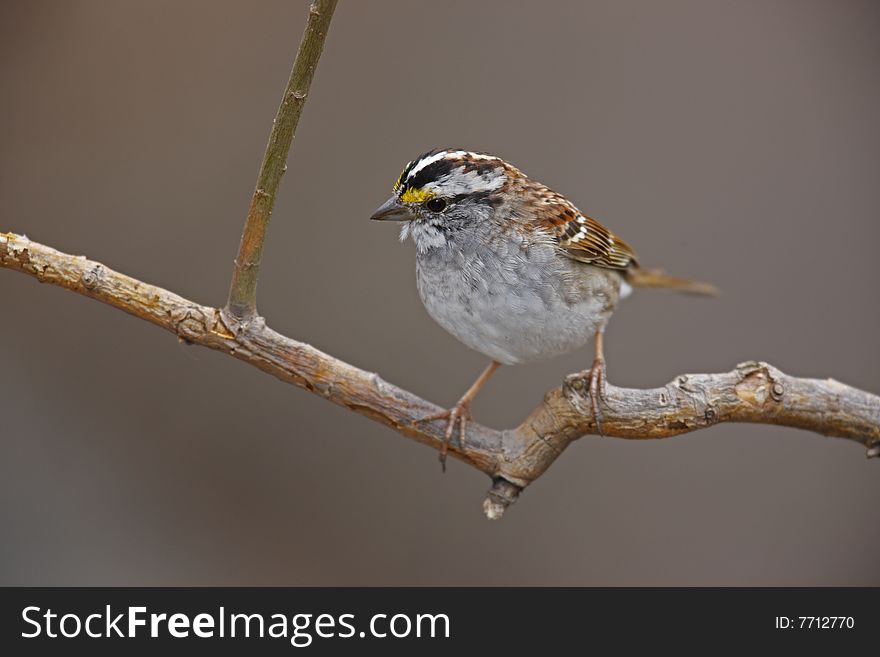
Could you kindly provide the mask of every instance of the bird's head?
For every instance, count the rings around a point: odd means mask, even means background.
[[[402,221],[401,241],[412,235],[418,250],[423,251],[446,244],[452,232],[469,227],[491,215],[504,201],[504,192],[517,170],[499,158],[488,154],[451,149],[438,149],[430,151],[408,163],[396,181],[391,197],[372,215],[371,220]]]

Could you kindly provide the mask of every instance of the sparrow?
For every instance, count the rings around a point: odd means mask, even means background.
[[[601,435],[601,412],[599,404],[605,389],[606,367],[602,344],[605,328],[620,299],[629,295],[633,287],[667,288],[700,295],[716,295],[717,289],[705,283],[666,275],[663,271],[640,268],[634,248],[560,194],[528,177],[513,165],[494,155],[457,149],[434,149],[409,162],[396,180],[391,197],[375,211],[370,219],[401,222],[400,241],[413,240],[416,251],[416,281],[419,295],[430,317],[464,344],[491,359],[488,366],[452,408],[419,421],[447,420],[440,460],[444,470],[448,446],[457,423],[462,450],[472,401],[498,367],[545,360],[576,350],[594,339],[594,361],[584,375],[597,430]]]

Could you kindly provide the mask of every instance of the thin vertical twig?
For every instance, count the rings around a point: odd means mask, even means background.
[[[337,0],[314,0],[311,5],[307,24],[292,69],[291,74],[274,121],[250,205],[234,267],[230,290],[225,312],[241,322],[256,316],[256,292],[263,246],[280,182],[286,167],[286,162],[301,113],[306,101],[317,64],[321,54]]]

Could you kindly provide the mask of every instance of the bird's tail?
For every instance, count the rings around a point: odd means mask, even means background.
[[[628,284],[636,288],[652,288],[669,289],[691,294],[705,296],[717,296],[721,293],[718,288],[710,284],[694,280],[670,276],[657,269],[648,269],[634,268],[627,271],[625,277]]]

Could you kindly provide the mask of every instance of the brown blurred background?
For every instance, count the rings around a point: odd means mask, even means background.
[[[367,221],[408,159],[436,145],[496,152],[564,194],[637,246],[644,263],[716,282],[725,296],[709,301],[645,291],[624,303],[610,325],[607,342],[610,379],[621,386],[657,386],[681,372],[728,370],[743,359],[766,359],[793,375],[831,377],[880,393],[877,290],[880,190],[880,6],[870,1],[497,2],[340,2],[293,150],[265,252],[259,306],[271,325],[441,404],[451,404],[486,364],[431,321],[416,296],[412,245],[398,245],[395,228]],[[495,524],[484,519],[480,505],[489,480],[456,461],[442,476],[434,453],[384,428],[215,352],[179,345],[173,336],[108,307],[7,271],[0,271],[0,445],[0,584],[359,585],[485,584],[564,585],[878,585],[880,463],[866,461],[860,445],[781,428],[732,424],[670,440],[643,443],[590,437],[578,442]],[[0,4],[0,192],[3,230],[13,230],[209,304],[223,304],[241,227],[274,112],[305,23],[307,2],[20,1]],[[475,418],[494,427],[513,426],[566,374],[589,364],[590,348],[555,362],[502,370],[475,403]]]

